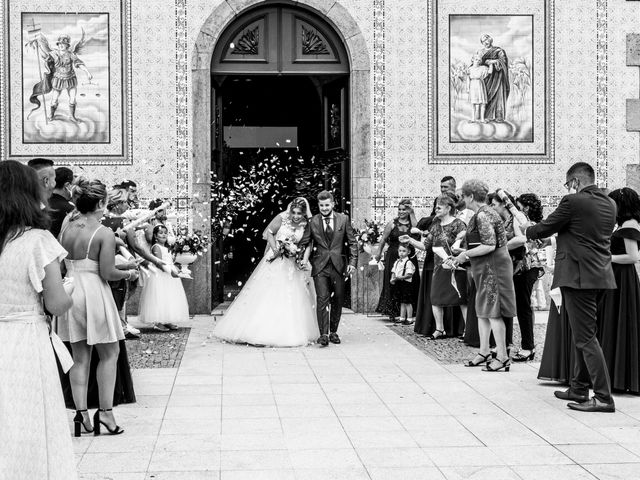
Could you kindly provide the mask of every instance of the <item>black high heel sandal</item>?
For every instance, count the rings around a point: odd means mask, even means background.
[[[101,425],[103,425],[111,435],[118,435],[124,433],[124,430],[120,426],[116,425],[114,429],[110,429],[108,425],[104,422],[100,420],[100,411],[105,412],[112,411],[112,409],[99,409],[95,412],[94,419],[94,435],[97,436],[101,434]]]
[[[501,361],[496,358],[491,362],[487,364],[483,370],[483,371],[490,372],[496,372],[504,370],[505,372],[509,372],[510,370],[510,360],[512,360],[508,357],[504,362]],[[496,362],[499,366],[495,368],[491,366]]]
[[[83,412],[87,412],[89,410],[86,409],[82,410],[76,410],[76,414],[73,420],[74,424],[74,437],[81,437],[81,430],[83,427],[86,433],[91,433],[94,431],[93,428],[87,428],[84,422],[84,418],[82,414]]]
[[[489,362],[489,358],[491,355],[490,353],[486,355],[483,355],[479,352],[473,360],[466,361],[468,362],[464,364],[464,366],[469,367],[477,367],[483,365],[481,364],[486,364]],[[473,361],[479,357],[483,360],[477,361]]]
[[[442,338],[444,338],[446,334],[445,330],[440,330],[436,329],[433,334],[428,338],[431,340],[436,340]]]
[[[513,356],[512,360],[515,362],[520,362],[533,361],[535,357],[535,349],[532,349],[529,355],[523,355],[519,352],[515,355]]]

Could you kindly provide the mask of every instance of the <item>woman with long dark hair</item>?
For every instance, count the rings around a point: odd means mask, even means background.
[[[388,316],[391,321],[395,321],[400,313],[400,303],[393,296],[390,282],[393,265],[398,258],[398,250],[400,243],[399,238],[403,235],[409,235],[416,239],[420,238],[416,235],[411,233],[411,229],[417,225],[412,206],[411,200],[407,199],[402,199],[398,205],[398,216],[388,223],[385,227],[380,243],[379,250],[374,258],[378,261],[381,259],[384,247],[388,242],[388,247],[385,254],[384,263],[385,267],[383,277],[383,284],[376,312]],[[412,294],[413,299],[412,304],[415,312],[418,297],[420,282],[419,264],[416,256],[414,254],[411,259],[415,267],[415,271],[412,280],[413,293]]]
[[[116,423],[112,411],[119,350],[119,341],[125,338],[115,301],[107,282],[124,279],[135,280],[138,275],[137,269],[119,270],[115,267],[115,234],[100,222],[107,204],[107,191],[105,185],[98,181],[80,180],[77,185],[76,215],[71,218],[60,234],[60,242],[70,253],[70,258],[64,259],[68,277],[73,278],[76,288],[73,295],[74,307],[58,319],[57,328],[61,338],[71,343],[74,362],[69,374],[74,402],[77,410],[75,420],[75,435],[80,436],[81,428],[99,435],[102,424],[112,435],[124,432]],[[93,348],[97,350],[100,361],[97,367],[97,377],[100,408],[95,412],[93,428],[87,410],[87,397],[91,356]]]
[[[640,241],[640,199],[636,191],[626,187],[612,191],[608,196],[615,201],[617,208],[617,229],[612,233],[611,242],[612,265],[617,286],[616,290],[606,290],[598,309],[598,334],[606,361],[613,390],[636,394],[640,394],[640,283],[635,266],[640,260],[640,255],[638,245]]]
[[[63,315],[73,304],[68,292],[73,288],[63,286],[59,262],[68,254],[48,231],[50,220],[46,211],[41,208],[41,192],[35,171],[15,161],[0,161],[0,190],[2,197],[0,204],[0,332],[2,343],[0,350],[0,371],[2,375],[2,387],[0,393],[0,462],[3,478],[65,480],[77,478],[75,462],[49,330],[48,320],[44,313],[43,305],[52,315]]]

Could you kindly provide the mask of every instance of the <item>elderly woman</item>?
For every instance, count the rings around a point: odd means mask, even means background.
[[[447,336],[444,325],[445,307],[461,307],[463,318],[466,314],[467,294],[466,284],[467,282],[465,270],[452,270],[445,265],[442,258],[438,255],[434,255],[434,265],[430,293],[430,300],[435,321],[435,330],[431,336],[432,340]],[[455,245],[465,236],[466,225],[463,221],[455,217],[457,198],[454,194],[448,192],[438,197],[436,201],[435,217],[427,233],[422,242],[405,235],[400,237],[400,242],[408,242],[418,249],[429,251],[433,248],[442,248],[449,256],[459,252]],[[428,281],[424,277],[423,282]]]
[[[389,244],[384,261],[385,265],[382,290],[376,312],[388,316],[391,321],[395,321],[400,313],[400,305],[397,299],[393,296],[390,282],[391,278],[392,268],[395,262],[399,258],[398,251],[400,243],[399,238],[403,235],[410,235],[414,238],[420,238],[415,234],[411,234],[411,229],[417,224],[410,199],[402,199],[398,205],[398,216],[386,225],[381,239],[379,251],[374,258],[379,261],[386,243]],[[420,280],[418,260],[414,254],[411,260],[415,267],[415,271],[412,279],[413,297],[412,305],[415,312],[418,295]]]
[[[506,331],[503,317],[512,317],[516,315],[515,295],[512,278],[513,268],[507,248],[507,240],[502,219],[486,202],[489,187],[481,180],[468,180],[462,187],[463,198],[467,207],[475,212],[468,225],[466,236],[468,250],[445,261],[449,266],[455,267],[470,261],[473,280],[477,288],[475,304],[478,321],[480,340],[480,352],[465,365],[470,367],[479,366],[486,363],[491,358],[489,340],[492,330],[496,341],[497,357],[485,366],[485,371],[494,372],[503,370],[509,372],[510,362],[506,346]]]

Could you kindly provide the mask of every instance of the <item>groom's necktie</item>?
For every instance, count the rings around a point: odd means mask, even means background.
[[[324,217],[324,220],[326,224],[325,231],[325,237],[330,243],[333,237],[333,230],[331,226],[331,218],[329,217]]]

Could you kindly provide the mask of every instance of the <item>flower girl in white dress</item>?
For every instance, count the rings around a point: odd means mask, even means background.
[[[186,295],[181,281],[176,272],[169,273],[164,270],[159,270],[155,273],[151,273],[146,282],[141,293],[139,319],[142,323],[151,324],[170,324],[189,321],[189,310]],[[151,254],[169,266],[173,266],[173,258],[167,247],[168,230],[166,226],[160,224],[153,228]]]
[[[286,211],[281,213],[274,218],[265,231],[268,245],[264,256],[243,288],[214,330],[214,336],[230,342],[275,347],[287,347],[302,346],[314,341],[319,335],[315,309],[315,291],[308,267],[303,270],[297,261],[299,244],[311,214],[307,200],[300,197],[293,200]]]

